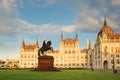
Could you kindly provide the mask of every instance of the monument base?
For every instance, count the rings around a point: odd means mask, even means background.
[[[38,68],[34,69],[37,71],[60,71],[58,69],[54,67],[54,60],[53,56],[40,56],[38,59]]]

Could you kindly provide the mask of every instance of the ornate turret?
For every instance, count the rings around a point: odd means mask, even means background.
[[[87,36],[86,41],[86,49],[90,48],[89,47],[89,41]]]
[[[113,35],[114,33],[112,29],[110,29],[112,28],[107,25],[107,21],[105,17],[104,18],[104,22],[103,26],[99,32],[98,35],[99,36],[103,37],[104,33],[106,35]]]
[[[38,44],[38,38],[36,41],[36,47],[38,48],[39,47]]]
[[[75,37],[76,41],[78,41],[78,35],[76,31],[76,39]]]
[[[107,25],[106,16],[104,19],[104,26],[107,27]]]
[[[24,40],[23,38],[22,47],[23,49],[25,46]]]
[[[63,40],[63,35],[61,31],[61,40]]]
[[[88,38],[87,36],[86,43],[86,49],[91,49],[92,47],[91,48],[91,43],[88,39]]]
[[[89,45],[88,49],[92,49],[91,42],[89,40]]]

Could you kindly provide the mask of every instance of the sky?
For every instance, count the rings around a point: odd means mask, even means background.
[[[70,38],[74,39],[77,31],[78,34],[80,49],[84,49],[86,44],[86,38],[88,37],[93,47],[94,44],[96,39],[97,34],[103,25],[104,15],[107,19],[108,24],[116,33],[120,33],[120,0],[0,0],[0,59],[7,59],[5,58],[14,59],[19,59],[20,51],[23,39],[24,39],[26,45],[27,44],[35,44],[35,43],[38,38],[39,43],[39,47],[41,47],[43,40],[50,41],[48,40],[52,41],[52,46],[54,50],[59,50],[60,35],[62,31],[64,39]]]

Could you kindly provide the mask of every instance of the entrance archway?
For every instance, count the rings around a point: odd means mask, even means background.
[[[104,69],[108,69],[108,61],[106,59],[103,64],[104,68]]]

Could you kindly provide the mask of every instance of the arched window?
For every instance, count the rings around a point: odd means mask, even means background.
[[[111,51],[113,54],[113,47],[111,47]]]
[[[74,49],[73,52],[74,53],[75,53]]]
[[[118,52],[120,52],[120,47],[118,47]]]
[[[117,46],[116,48],[116,52],[118,52]]]
[[[21,58],[23,58],[23,54],[22,53]]]
[[[71,51],[68,52],[71,53]]]
[[[32,53],[32,58],[34,58],[34,55]]]
[[[26,63],[23,64],[26,65]]]
[[[30,58],[30,55],[28,55],[28,58]]]
[[[30,63],[27,64],[30,65]]]
[[[30,64],[33,65],[33,64],[34,63]]]
[[[25,57],[26,59],[26,54]]]
[[[35,55],[35,58],[37,58],[37,55]]]
[[[104,48],[104,52],[107,52],[108,49],[106,45]]]
[[[86,55],[85,58],[86,59],[89,57]]]
[[[67,51],[64,52],[67,53]]]

